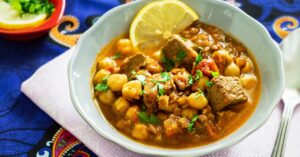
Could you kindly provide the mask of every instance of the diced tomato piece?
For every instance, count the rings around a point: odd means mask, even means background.
[[[204,59],[198,64],[197,69],[201,70],[204,75],[208,76],[212,76],[211,73],[214,72],[219,72],[219,70],[214,60],[212,59]]]

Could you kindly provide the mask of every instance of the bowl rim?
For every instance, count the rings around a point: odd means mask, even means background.
[[[203,149],[196,149],[202,146],[183,149],[168,149],[150,146],[146,148],[142,148],[137,144],[141,143],[131,140],[135,142],[133,146],[130,145],[124,141],[110,135],[106,132],[101,129],[98,129],[93,121],[83,110],[81,104],[76,95],[74,81],[72,76],[74,70],[75,60],[80,52],[77,50],[81,47],[84,40],[87,40],[89,34],[94,31],[97,27],[92,27],[83,34],[79,40],[77,45],[75,46],[74,51],[68,65],[68,77],[71,100],[74,106],[77,111],[81,116],[97,133],[106,139],[115,143],[122,147],[134,152],[147,155],[172,156],[186,156],[188,151],[188,156],[195,156],[204,155],[216,152],[227,148],[236,144],[251,134],[262,126],[270,118],[271,114],[280,100],[282,93],[283,95],[285,81],[283,65],[282,54],[278,44],[274,41],[269,33],[265,27],[251,16],[247,14],[239,8],[232,5],[227,2],[223,1],[215,0],[201,0],[209,3],[216,4],[240,14],[245,18],[255,24],[262,34],[268,43],[268,44],[273,45],[273,48],[277,51],[273,53],[277,54],[275,58],[280,64],[278,67],[278,72],[281,74],[279,80],[281,80],[277,85],[280,90],[278,93],[278,98],[273,98],[273,102],[274,103],[270,102],[270,109],[264,113],[265,117],[262,118],[257,121],[256,125],[250,126],[247,131],[242,132],[236,137],[229,140],[224,140],[222,144],[214,145],[216,146]],[[114,8],[105,13],[104,15],[99,18],[95,25],[102,23],[102,21],[112,14],[128,7],[132,5],[136,5],[143,0],[139,0],[130,3],[121,5]],[[150,149],[152,148],[159,148],[157,149]]]
[[[41,25],[32,29],[28,28],[23,29],[11,30],[0,29],[0,34],[13,35],[19,35],[24,34],[35,33],[50,29],[51,28],[55,26],[61,19],[64,13],[65,8],[66,4],[66,0],[55,0],[57,3],[55,6],[55,10],[50,17],[47,18],[45,22]],[[49,0],[52,2],[54,0]]]

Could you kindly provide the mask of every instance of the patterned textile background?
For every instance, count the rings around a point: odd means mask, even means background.
[[[129,2],[130,0],[120,1],[122,0],[67,0],[65,15],[59,25],[52,29],[49,34],[35,41],[24,43],[13,42],[0,38],[0,136],[0,156],[30,156],[45,157],[52,156],[56,157],[61,156],[85,157],[96,156],[71,134],[66,129],[62,128],[20,92],[20,88],[21,82],[31,76],[36,69],[47,62],[65,51],[70,47],[75,45],[80,35],[87,29],[104,13],[110,9],[125,2]],[[279,42],[290,32],[299,27],[300,13],[300,0],[226,0],[239,7],[265,25],[274,39]]]

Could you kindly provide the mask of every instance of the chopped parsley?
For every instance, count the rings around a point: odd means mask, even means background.
[[[194,97],[197,98],[202,95],[204,95],[204,92],[202,90],[198,89],[197,95]]]
[[[147,93],[143,90],[141,90],[140,95],[141,97],[144,93],[145,94]]]
[[[107,84],[101,83],[99,85],[98,83],[95,87],[95,90],[103,92],[107,91],[109,89]]]
[[[197,115],[195,115],[190,122],[187,128],[188,131],[191,132],[193,130],[195,123],[197,120],[199,116]]]
[[[120,55],[122,54],[119,53],[115,54],[115,55],[110,58],[114,60],[121,58],[120,57],[122,56]]]
[[[104,77],[101,82],[102,83],[100,83],[95,86],[95,90],[102,92],[104,92],[108,90],[109,88],[107,84],[107,81],[110,75],[109,75],[105,77]]]
[[[148,124],[160,124],[160,122],[158,118],[153,114],[149,115],[145,112],[138,112],[138,117],[140,122]]]
[[[8,3],[16,10],[20,13],[20,15],[27,13],[38,14],[44,13],[48,15],[46,16],[50,16],[53,13],[55,9],[53,3],[52,3],[47,0],[4,0]]]
[[[146,77],[143,75],[136,75],[135,77],[143,84],[141,85],[145,85],[145,83]]]
[[[168,71],[172,70],[175,65],[174,61],[163,56],[161,60],[163,64],[165,69]]]
[[[203,73],[199,70],[197,70],[194,78],[196,81],[199,81],[202,76],[203,76]]]
[[[206,84],[206,86],[211,87],[213,86],[213,82],[209,81],[207,81]]]
[[[187,55],[185,51],[179,51],[176,55],[176,61],[182,61]]]
[[[214,77],[216,77],[220,75],[220,73],[218,72],[213,72],[210,74]]]
[[[163,96],[165,93],[164,86],[162,84],[158,83],[157,86],[159,96]]]
[[[159,82],[166,82],[170,80],[171,79],[169,73],[165,72],[162,72],[161,75],[162,80]]]
[[[193,85],[194,81],[193,83],[193,76],[191,75],[189,75],[188,83],[190,86]]]
[[[194,62],[196,64],[194,65],[198,65],[202,60],[202,56],[201,53],[199,53],[196,58]]]

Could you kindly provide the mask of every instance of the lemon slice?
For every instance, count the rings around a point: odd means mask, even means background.
[[[18,29],[32,28],[40,25],[44,22],[47,17],[47,15],[43,13],[44,14],[24,14],[21,16],[20,17],[19,12],[14,9],[7,3],[2,0],[0,0],[0,28],[3,29],[11,30]]]
[[[158,1],[152,2],[147,5],[138,12],[131,25],[130,30],[130,38],[134,47],[138,50],[142,52],[153,52],[159,50],[167,41],[173,34],[179,33],[189,26],[200,17],[188,6],[182,2],[175,0],[165,0],[163,1]]]

